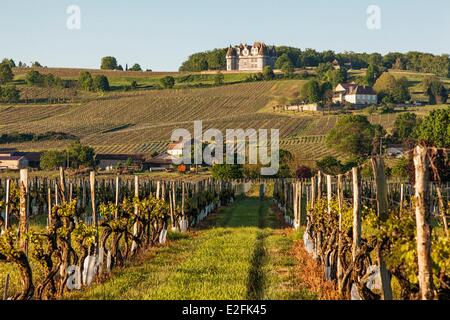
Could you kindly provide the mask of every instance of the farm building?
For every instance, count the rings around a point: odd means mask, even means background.
[[[378,104],[378,98],[372,87],[359,85],[355,83],[343,83],[345,84],[340,84],[335,88],[333,98],[333,102],[342,104],[346,103],[350,103],[356,105],[363,105]]]
[[[343,68],[350,69],[352,69],[352,64],[351,62],[342,64],[336,59],[332,62],[333,67],[335,70],[339,70]]]
[[[153,158],[146,161],[145,165],[145,169],[152,171],[154,171],[168,169],[172,168],[175,158],[176,157],[168,153],[163,153]]]
[[[22,156],[26,158],[28,162],[28,167],[37,169],[40,167],[40,163],[41,153],[39,152],[15,152],[14,155],[17,156]]]
[[[41,153],[37,152],[20,152],[15,149],[0,149],[0,169],[18,170],[26,168],[39,168],[40,163],[40,159]]]
[[[167,154],[168,154],[174,157],[181,157],[183,154],[184,143],[181,141],[182,142],[177,142],[171,143],[168,145]]]
[[[95,159],[97,165],[101,170],[105,170],[109,171],[121,166],[132,167],[137,167],[140,171],[143,167],[145,160],[145,156],[141,154],[96,154]]]
[[[295,111],[299,112],[306,111],[321,112],[324,110],[323,106],[319,103],[314,103],[310,104],[296,105],[286,106],[285,109],[287,111]]]
[[[0,170],[17,170],[24,169],[28,167],[28,160],[23,156],[13,156],[15,155],[4,156],[0,155]]]

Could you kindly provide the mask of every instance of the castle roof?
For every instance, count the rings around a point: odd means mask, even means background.
[[[341,86],[345,91],[345,93],[345,94],[350,95],[376,95],[372,87],[359,85],[355,83],[341,83],[335,90],[335,92],[344,92],[338,88]]]
[[[246,49],[250,52],[252,52],[252,49],[255,48],[258,50],[258,55],[267,56],[275,56],[277,55],[276,50],[274,46],[270,47],[269,47],[263,42],[254,42],[253,46],[245,44],[245,45],[241,43],[239,46],[234,47],[234,49],[231,45],[227,52],[227,57],[231,57],[238,56],[242,55],[242,51]]]
[[[228,57],[232,57],[237,56],[236,48],[233,48],[230,44],[230,48],[229,46],[226,56]]]
[[[357,86],[351,94],[366,95],[376,95],[372,87],[366,86]]]

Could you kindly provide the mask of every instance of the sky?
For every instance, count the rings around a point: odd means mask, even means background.
[[[109,55],[116,57],[119,63],[131,65],[136,62],[146,69],[157,71],[175,71],[190,54],[219,47],[261,41],[271,44],[323,50],[387,53],[393,51],[423,51],[437,54],[450,53],[450,1],[446,0],[284,0],[190,0],[11,0],[2,0],[0,8],[0,57],[6,57],[27,63],[38,60],[41,64],[51,67],[99,68],[101,57]],[[77,5],[80,11],[80,29],[68,29],[67,20],[73,21],[73,15],[66,12],[70,5]],[[366,9],[375,4],[380,10],[379,20],[372,20],[379,15]],[[379,28],[368,28],[368,21],[380,21]]]

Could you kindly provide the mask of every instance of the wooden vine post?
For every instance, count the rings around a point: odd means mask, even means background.
[[[116,209],[114,213],[114,219],[117,220],[118,218],[118,213],[119,199],[120,181],[120,177],[118,176],[116,176],[115,185],[115,203]]]
[[[381,221],[385,222],[389,219],[388,196],[388,188],[386,180],[384,162],[382,157],[372,157],[372,165],[375,182],[376,195],[377,209],[378,216]],[[381,246],[377,244],[377,256],[378,264],[380,269],[382,292],[382,298],[385,300],[393,300],[391,282],[391,277],[387,268],[383,257],[381,251]]]
[[[172,204],[173,210],[173,225],[172,227],[174,231],[177,227],[177,222],[175,218],[176,210],[176,186],[175,182],[172,182],[172,196],[173,206]]]
[[[134,183],[134,196],[136,200],[139,200],[139,177],[137,176],[135,176]],[[139,231],[138,228],[138,222],[137,219],[133,226],[133,236],[136,237],[137,237]],[[131,251],[133,255],[136,251],[138,246],[138,243],[134,240],[133,239]],[[136,217],[138,216],[139,212],[138,204],[136,204],[134,209],[134,213]]]
[[[91,171],[90,174],[90,191],[91,197],[92,217],[92,222],[96,229],[97,231],[98,229],[98,225],[96,208],[95,189],[95,171]],[[98,250],[98,234],[96,235],[95,244],[96,250]]]
[[[20,194],[19,217],[19,243],[21,251],[27,252],[27,244],[26,235],[28,222],[27,219],[28,218],[27,213],[27,205],[28,183],[28,169],[20,169],[20,178],[19,182],[20,188]]]
[[[418,264],[419,273],[418,277],[420,289],[421,297],[424,300],[432,300],[434,296],[433,289],[432,269],[431,260],[431,238],[432,234],[431,219],[431,213],[428,208],[429,198],[428,181],[429,183],[429,174],[428,169],[429,165],[427,157],[427,149],[422,146],[417,146],[414,150],[415,182],[415,210],[417,229],[417,242]]]
[[[318,171],[317,178],[317,199],[320,200],[322,196],[322,172],[320,171]]]
[[[298,222],[299,228],[304,223],[305,219],[304,220],[303,203],[303,184],[304,183],[300,182],[298,184],[299,199],[298,208]]]
[[[400,211],[402,211],[404,207],[404,186],[403,182],[400,186]]]
[[[311,208],[314,208],[316,199],[316,181],[315,177],[312,177],[311,180],[311,198],[310,200],[311,204]]]
[[[299,220],[298,215],[299,212],[298,211],[299,198],[298,193],[298,182],[294,182],[293,185],[293,202],[294,220],[294,227],[296,230],[299,226],[298,221]]]
[[[48,208],[47,212],[48,218],[47,216],[48,221],[47,226],[49,230],[51,228],[51,224],[52,218],[51,219],[52,211],[51,193],[51,187],[49,183],[47,193],[47,204]]]
[[[63,203],[65,202],[67,198],[66,195],[66,184],[64,171],[63,167],[60,167],[60,186],[59,186],[61,197]],[[56,190],[57,192],[59,191],[57,190]]]
[[[81,205],[84,210],[86,207],[86,187],[85,180],[83,179],[81,179],[82,193],[82,201]]]
[[[5,226],[4,224],[5,231],[8,230],[9,226],[9,217],[10,193],[10,179],[7,179],[6,182],[6,192],[5,211]]]
[[[332,193],[332,179],[331,175],[327,175],[326,177],[327,185],[327,206],[328,214],[329,216],[331,215],[331,211]]]
[[[170,216],[170,220],[171,228],[173,231],[175,223],[174,219],[174,215],[173,200],[172,193],[170,189],[171,185],[172,186],[174,185],[171,183],[169,183],[169,202]]]
[[[185,183],[186,182],[182,181],[182,199],[181,206],[182,224],[181,231],[184,232],[186,232],[187,220],[185,214]]]
[[[160,181],[157,181],[156,192],[156,198],[159,199],[160,199],[160,195],[161,183]]]
[[[361,241],[361,209],[362,205],[361,182],[361,170],[358,166],[352,169],[353,185],[353,237],[352,254],[353,260],[355,260],[357,252],[359,248]]]
[[[338,250],[337,269],[338,291],[340,295],[342,292],[342,276],[343,276],[341,260],[342,246],[342,213],[344,202],[343,181],[343,177],[340,173],[340,175],[338,175],[337,188],[338,203],[339,207],[338,238]]]
[[[55,193],[55,204],[57,207],[60,203],[59,202],[58,187],[58,182],[56,181],[54,181]]]

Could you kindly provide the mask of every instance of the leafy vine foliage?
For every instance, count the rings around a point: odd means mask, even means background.
[[[364,299],[368,300],[381,299],[381,292],[369,290],[367,286],[369,267],[374,264],[376,249],[380,245],[382,255],[385,259],[390,274],[396,279],[400,289],[400,298],[406,300],[419,299],[419,291],[416,236],[416,224],[414,211],[411,206],[403,209],[391,210],[388,221],[384,222],[380,220],[373,209],[368,206],[363,206],[362,215],[363,234],[359,248],[354,259],[352,255],[352,216],[353,208],[349,202],[345,202],[340,212],[337,198],[333,198],[329,213],[327,199],[319,199],[314,207],[310,208],[308,214],[308,223],[306,231],[311,237],[316,246],[316,257],[319,263],[325,267],[327,278],[340,282],[341,296],[348,298],[350,295],[352,284],[356,285],[359,295]],[[433,232],[432,246],[433,280],[438,299],[450,299],[450,239]],[[338,276],[337,271],[338,259],[342,269],[342,274]],[[339,234],[339,211],[342,215],[341,230]],[[341,238],[341,249],[338,240],[339,235]]]
[[[0,262],[12,263],[19,268],[21,281],[21,291],[11,298],[20,300],[39,299],[53,299],[62,297],[67,289],[67,285],[71,275],[68,271],[69,266],[76,266],[82,280],[90,267],[86,263],[88,257],[97,257],[102,262],[97,273],[100,278],[106,276],[106,272],[115,267],[123,267],[125,261],[141,250],[159,243],[162,232],[172,225],[177,231],[181,229],[180,222],[184,216],[192,227],[201,220],[201,215],[205,208],[228,204],[234,197],[234,193],[229,186],[218,191],[214,188],[197,188],[201,191],[186,190],[186,201],[181,201],[181,191],[175,188],[174,193],[179,201],[169,202],[161,197],[157,198],[153,193],[147,194],[140,192],[139,197],[135,197],[127,186],[121,187],[122,201],[117,205],[113,202],[114,196],[105,186],[101,185],[97,188],[98,228],[88,219],[90,212],[81,206],[79,199],[83,192],[81,188],[74,188],[73,193],[76,197],[67,200],[62,187],[58,184],[57,191],[60,203],[51,208],[47,228],[29,231],[26,235],[29,250],[22,250],[19,246],[20,242],[14,228],[10,228],[0,236]],[[12,184],[10,190],[9,208],[11,213],[18,218],[19,206],[19,190]],[[33,190],[39,212],[44,212],[45,194],[43,187]],[[32,261],[36,261],[44,272],[37,284],[31,268]],[[5,201],[0,201],[0,210],[5,209]],[[4,220],[0,217],[0,228],[4,228]]]

